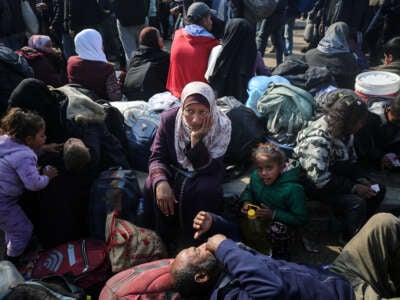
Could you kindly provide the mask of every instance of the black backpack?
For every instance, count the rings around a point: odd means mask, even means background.
[[[141,197],[141,191],[139,187],[136,175],[133,170],[126,170],[118,168],[110,168],[109,170],[103,171],[97,179],[93,182],[91,190],[89,210],[90,218],[90,230],[93,237],[103,240],[105,239],[105,226],[107,214],[114,211],[118,211],[119,217],[135,224],[136,222],[136,214],[139,201]],[[120,197],[116,191],[121,191]]]
[[[125,134],[126,128],[124,121],[124,117],[120,111],[115,107],[111,105],[108,101],[102,99],[97,101],[95,101],[99,104],[101,104],[104,108],[106,114],[105,123],[107,127],[111,134],[113,134],[120,142],[124,149],[127,149],[128,142]]]
[[[230,165],[247,165],[250,161],[252,149],[259,143],[263,141],[265,136],[264,125],[262,119],[257,117],[253,110],[247,107],[233,97],[222,97],[217,100],[218,107],[230,118],[232,127],[230,143],[224,157],[225,164]]]

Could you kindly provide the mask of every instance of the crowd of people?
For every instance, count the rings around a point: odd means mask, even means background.
[[[91,185],[102,172],[111,168],[134,169],[124,132],[118,131],[111,116],[112,103],[148,101],[155,95],[175,100],[180,105],[162,112],[150,151],[148,175],[143,187],[144,211],[143,226],[153,230],[163,239],[170,256],[179,253],[171,267],[171,277],[175,287],[184,297],[201,296],[211,299],[378,299],[400,296],[399,268],[395,262],[400,248],[400,221],[391,214],[377,214],[386,192],[384,184],[368,177],[364,166],[392,171],[400,167],[400,31],[396,16],[400,15],[400,4],[396,1],[278,1],[272,14],[256,20],[250,7],[239,1],[200,2],[184,1],[78,1],[74,0],[28,1],[39,25],[38,31],[29,33],[23,23],[23,1],[0,0],[0,230],[5,232],[6,258],[17,264],[32,243],[33,235],[46,247],[88,236],[90,232],[87,216]],[[234,134],[232,120],[220,109],[218,102],[222,97],[234,98],[257,118],[264,119],[258,101],[276,84],[300,88],[315,101],[313,116],[295,135],[295,144],[289,148],[270,138],[255,147],[249,157],[254,166],[249,182],[229,215],[223,191],[225,171],[224,157]],[[343,217],[342,239],[347,244],[334,262],[326,269],[289,262],[291,239],[308,223],[307,198],[327,203]],[[240,224],[255,206],[255,219],[259,219],[274,246],[267,256],[236,242],[245,240]],[[51,238],[50,217],[38,212],[40,200],[49,206],[49,199],[69,204],[76,216],[70,232]],[[295,21],[303,13],[308,15],[307,22],[314,26],[315,32],[303,56],[293,55],[293,29]],[[359,75],[369,72],[392,80],[387,85],[394,88],[381,93],[357,79]],[[269,36],[275,48],[277,66],[266,66],[263,59]],[[170,51],[165,50],[163,39],[172,39]],[[285,243],[278,244],[284,235]]]

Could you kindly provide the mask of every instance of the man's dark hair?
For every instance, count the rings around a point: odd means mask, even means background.
[[[389,55],[389,54],[393,56],[393,60],[399,60],[400,58],[400,37],[396,37],[394,38],[393,38],[384,44],[383,48],[383,52],[387,55]]]
[[[181,295],[184,299],[194,296],[205,296],[209,294],[211,290],[215,285],[221,271],[221,268],[218,262],[214,256],[209,256],[203,263],[199,264],[193,264],[189,263],[184,269],[182,268],[176,272],[170,273],[175,280],[175,288]],[[201,271],[205,272],[209,276],[209,280],[204,283],[199,283],[195,281],[195,274],[201,272]]]

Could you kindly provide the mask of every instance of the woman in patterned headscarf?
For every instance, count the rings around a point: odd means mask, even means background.
[[[152,153],[149,162],[149,176],[146,181],[145,188],[145,200],[146,208],[155,207],[156,219],[156,230],[168,243],[178,236],[177,230],[181,230],[179,236],[181,242],[192,242],[194,232],[192,228],[192,221],[197,213],[202,210],[218,213],[222,207],[222,184],[224,168],[223,157],[230,142],[231,128],[231,123],[228,117],[217,108],[215,95],[212,89],[208,84],[201,82],[191,82],[185,86],[182,92],[181,99],[182,104],[180,108],[176,108],[166,111],[161,118],[161,122],[151,149]]]
[[[65,62],[60,51],[52,47],[52,42],[49,36],[43,35],[32,35],[28,41],[28,45],[17,51],[16,52],[25,57],[32,68],[34,72],[35,77],[48,85],[52,85],[54,87],[58,87],[63,85],[67,82],[66,73]]]

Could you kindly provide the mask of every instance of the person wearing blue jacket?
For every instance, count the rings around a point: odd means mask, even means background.
[[[173,283],[175,287],[185,299],[194,296],[206,299],[297,299],[349,300],[356,299],[376,299],[400,297],[400,270],[398,262],[398,258],[400,247],[400,220],[391,214],[381,213],[373,216],[358,233],[345,247],[328,269],[315,265],[299,264],[271,258],[232,240],[221,234],[214,235],[203,244],[198,247],[192,247],[182,250],[176,257],[171,266],[170,272]],[[220,223],[221,218],[206,212],[200,212],[194,219],[193,225],[196,230],[195,238],[217,227],[223,232],[231,230],[229,222]]]

